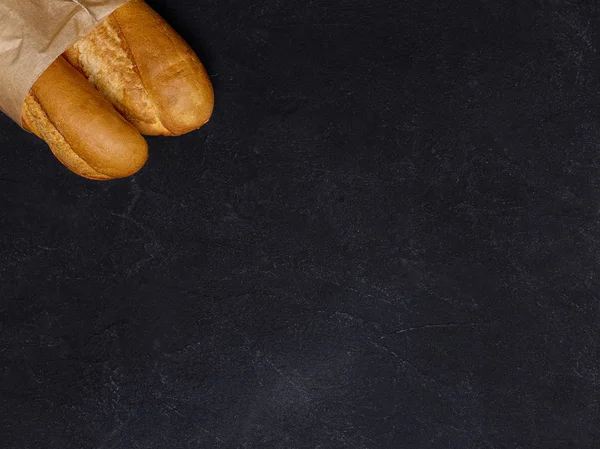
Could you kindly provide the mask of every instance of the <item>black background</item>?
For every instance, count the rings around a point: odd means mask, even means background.
[[[151,160],[137,176],[121,181],[94,184],[64,170],[41,141],[21,131],[4,116],[0,121],[0,436],[3,448],[173,448],[592,448],[600,445],[600,284],[600,7],[589,1],[303,1],[154,1],[149,2],[188,40],[204,60],[215,85],[217,102],[213,120],[199,131],[180,138],[150,138]]]

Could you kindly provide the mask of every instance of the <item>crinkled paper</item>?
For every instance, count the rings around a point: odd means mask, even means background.
[[[0,109],[16,122],[21,124],[22,106],[29,91],[38,78],[66,49],[93,30],[100,22],[128,0],[0,0]]]

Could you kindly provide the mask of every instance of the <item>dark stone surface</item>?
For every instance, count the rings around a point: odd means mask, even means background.
[[[600,9],[594,2],[574,1],[321,1],[150,1],[201,54],[215,83],[217,102],[214,119],[202,130],[178,139],[152,138],[149,165],[132,180],[94,184],[68,173],[37,138],[22,132],[6,118],[0,119],[0,441],[5,449],[286,448],[483,448],[598,448],[600,443],[600,54]]]

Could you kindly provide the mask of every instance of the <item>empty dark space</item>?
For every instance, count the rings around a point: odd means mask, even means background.
[[[101,184],[78,178],[58,163],[43,142],[0,117],[0,444],[5,449],[319,448],[402,449],[598,448],[600,434],[600,7],[593,2],[532,1],[326,0],[321,2],[148,0],[201,55],[216,89],[216,110],[209,125],[181,138],[151,138],[149,164],[133,178]]]

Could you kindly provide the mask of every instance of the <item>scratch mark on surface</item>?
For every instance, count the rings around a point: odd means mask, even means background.
[[[278,368],[266,357],[264,359],[266,363],[270,366],[286,381],[291,385],[293,386],[295,390],[296,390],[304,396],[310,399],[311,397],[304,389],[293,381],[287,376]]]
[[[193,423],[196,428],[202,431],[212,437],[218,442],[223,443],[223,441],[216,435],[200,425],[194,420],[188,416],[179,411],[176,407],[164,401],[159,399],[162,404],[168,409],[174,413],[187,420]]]
[[[408,365],[412,366],[410,363],[400,356],[394,351],[382,345],[377,343],[374,341],[370,339],[368,339],[374,346],[392,355],[396,358],[400,360]]]
[[[453,391],[453,389],[443,382],[435,378],[424,373],[418,368],[407,360],[399,355],[394,351],[370,339],[367,340],[374,346],[390,354],[401,363],[401,364],[406,370],[410,370],[428,383],[436,385],[436,390],[442,389],[446,391]]]
[[[132,197],[129,203],[125,213],[124,215],[129,216],[137,203],[138,202],[142,192],[142,190],[137,183],[135,178],[134,176],[131,180],[132,190]]]
[[[406,333],[421,330],[441,328],[441,329],[456,328],[470,327],[474,327],[478,325],[478,323],[446,323],[444,324],[430,324],[408,328],[398,330],[390,334],[383,335],[379,338],[382,339],[390,335],[394,335]]]
[[[62,249],[58,248],[46,247],[47,246],[38,245],[37,247],[43,250],[50,251],[59,251]]]

